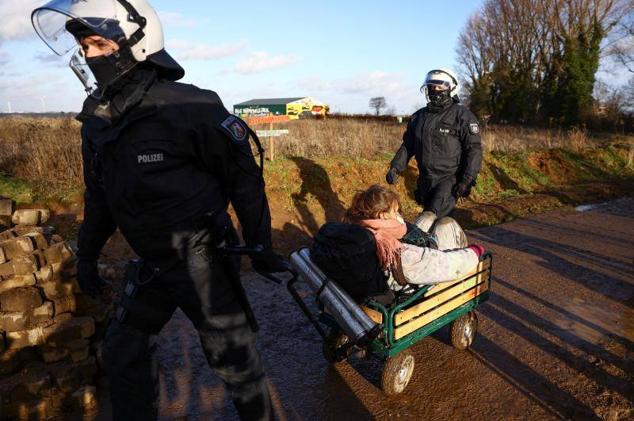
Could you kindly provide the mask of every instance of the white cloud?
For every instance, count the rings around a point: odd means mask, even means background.
[[[30,16],[34,8],[42,4],[43,0],[2,0],[0,3],[0,16],[2,16],[2,25],[0,25],[0,44],[4,41],[25,39],[33,36],[35,33],[31,24]]]
[[[0,66],[4,66],[4,65],[8,64],[10,57],[9,53],[3,50],[0,50]]]
[[[200,43],[194,43],[182,40],[175,40],[167,43],[168,50],[175,49],[175,55],[177,59],[184,60],[216,60],[232,56],[240,53],[247,47],[248,43],[245,41],[241,41],[236,43],[216,45],[212,45]]]
[[[18,74],[0,78],[0,109],[8,108],[7,102],[10,101],[13,112],[21,112],[42,111],[43,101],[45,102],[47,111],[79,111],[85,95],[80,83],[72,74],[69,69],[65,70],[50,69],[45,72],[27,75]],[[60,96],[60,92],[65,93]]]
[[[235,71],[241,74],[251,74],[288,66],[295,63],[299,60],[295,55],[291,54],[272,56],[265,52],[253,52],[246,58],[242,60],[235,65]]]
[[[403,87],[400,74],[380,71],[372,71],[344,78],[327,81],[323,80],[319,77],[311,77],[299,81],[298,85],[303,88],[315,91],[332,92],[350,94],[378,94],[395,93],[401,91]]]
[[[186,28],[193,28],[200,25],[208,19],[202,19],[187,17],[178,12],[162,11],[157,11],[158,14],[162,23],[165,27]]]
[[[330,80],[325,80],[318,76],[308,77],[298,81],[296,85],[309,95],[313,95],[329,103],[332,111],[339,112],[343,111],[363,113],[369,111],[368,104],[369,97],[382,96],[386,97],[389,107],[394,107],[399,114],[409,114],[421,106],[422,97],[415,86],[405,81],[403,74],[383,71],[370,71]]]
[[[61,68],[65,68],[68,66],[69,58],[67,57],[61,57],[55,54],[49,50],[50,51],[44,52],[37,52],[34,57],[34,59],[46,65],[49,65],[55,67]]]

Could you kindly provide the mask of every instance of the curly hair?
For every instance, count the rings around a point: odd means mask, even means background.
[[[380,185],[373,185],[363,191],[358,191],[353,198],[350,208],[346,212],[344,216],[344,222],[353,223],[368,219],[379,219],[382,213],[390,212],[396,205],[400,207],[399,197],[396,193]]]

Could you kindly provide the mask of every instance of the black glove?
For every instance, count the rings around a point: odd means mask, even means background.
[[[461,197],[467,197],[470,195],[474,180],[470,177],[466,177],[461,181],[452,187],[452,195],[457,199]]]
[[[214,211],[205,215],[205,223],[210,233],[212,245],[216,247],[222,244],[227,238],[227,236],[232,227],[232,222],[229,214],[225,211]]]
[[[261,253],[252,256],[252,266],[256,272],[267,273],[285,272],[291,269],[290,263],[286,259],[270,250],[266,250]]]
[[[104,286],[108,284],[99,276],[97,264],[97,260],[89,259],[79,259],[77,263],[77,269],[78,283],[82,292],[93,298],[97,298],[103,291]]]
[[[392,185],[396,183],[399,177],[399,173],[397,169],[392,167],[387,173],[386,176],[386,180],[388,184]]]

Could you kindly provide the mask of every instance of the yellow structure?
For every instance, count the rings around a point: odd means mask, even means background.
[[[325,117],[329,111],[329,106],[322,102],[309,97],[295,97],[291,98],[277,98],[255,99],[234,105],[234,113],[242,118],[272,115],[288,115],[290,119],[296,119],[308,117]]]

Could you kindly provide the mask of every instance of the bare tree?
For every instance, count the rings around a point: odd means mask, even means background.
[[[483,6],[471,16],[459,37],[457,50],[460,74],[473,109],[481,115],[493,113],[493,118],[504,119],[521,122],[527,119],[535,119],[557,108],[562,97],[562,89],[570,89],[565,94],[571,99],[584,92],[578,104],[569,103],[573,107],[588,107],[588,95],[592,90],[598,57],[604,57],[610,54],[631,70],[634,66],[634,46],[632,30],[634,18],[634,0],[485,0]],[[616,31],[620,33],[619,42],[603,42],[607,35],[610,41]],[[562,82],[571,81],[571,71],[576,81],[567,88],[561,88]]]
[[[374,97],[370,99],[369,103],[369,107],[374,110],[377,116],[380,115],[381,108],[382,109],[387,107],[387,103],[385,97]]]
[[[623,108],[630,113],[634,114],[634,76],[628,80],[630,81],[624,86],[623,98],[624,96],[623,103]]]
[[[615,28],[609,39],[609,45],[606,49],[606,55],[613,58],[619,64],[625,67],[630,72],[634,73],[634,14],[630,10],[630,14],[625,17]]]

